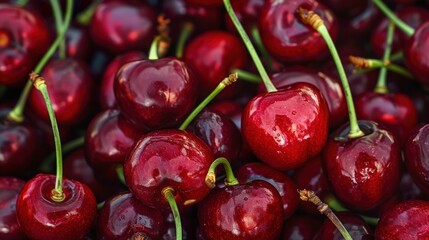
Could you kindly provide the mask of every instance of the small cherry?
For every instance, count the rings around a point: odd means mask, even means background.
[[[25,181],[17,178],[9,177],[0,177],[0,238],[4,240],[16,240],[27,239],[19,224],[16,214],[16,200],[18,196],[25,184]]]

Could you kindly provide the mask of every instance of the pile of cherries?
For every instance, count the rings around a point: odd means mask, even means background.
[[[0,0],[0,239],[205,239],[227,239],[429,239],[429,77],[429,1],[418,0],[137,0]],[[318,212],[318,207],[299,196],[303,188],[317,195],[319,211],[325,214],[327,204],[338,216],[332,221]]]

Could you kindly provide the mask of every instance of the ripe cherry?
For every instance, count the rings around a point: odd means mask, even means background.
[[[27,239],[19,224],[16,214],[16,200],[23,187],[26,184],[23,180],[11,177],[0,177],[0,238],[6,240],[16,240]]]
[[[359,239],[363,240],[368,239],[373,239],[373,233],[371,229],[360,216],[354,214],[349,212],[339,212],[335,214],[342,223],[353,239]],[[344,239],[340,232],[339,232],[337,228],[331,221],[327,219],[323,224],[313,239],[316,240],[332,239],[333,240],[340,240]]]

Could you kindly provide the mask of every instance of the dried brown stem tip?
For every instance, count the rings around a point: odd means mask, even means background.
[[[301,7],[297,9],[297,11],[300,18],[303,23],[310,25],[313,29],[317,30],[320,26],[324,24],[323,20],[320,17],[320,16],[313,11],[311,10],[305,9]]]
[[[330,210],[329,206],[321,201],[319,197],[312,191],[304,189],[302,190],[298,190],[299,196],[300,194],[300,199],[304,201],[307,201],[311,202],[317,206],[317,208],[321,214],[328,214]]]
[[[30,79],[33,83],[34,87],[35,86],[38,90],[42,84],[45,84],[45,81],[40,75],[33,71],[29,75]]]
[[[133,234],[131,238],[131,240],[152,240],[151,238],[144,233],[139,232],[134,234]]]
[[[209,173],[206,175],[205,182],[208,187],[213,189],[215,187],[216,177],[214,173]]]
[[[364,69],[372,67],[371,66],[371,64],[369,60],[361,57],[354,56],[350,55],[352,56],[349,56],[349,60],[354,66],[356,68]]]
[[[169,25],[171,21],[171,20],[162,15],[159,15],[157,19],[158,23],[158,27],[157,28],[159,35],[163,36],[164,37],[168,37],[169,35]]]
[[[231,74],[226,78],[221,82],[226,86],[229,86],[230,85],[238,80],[238,72],[237,74],[236,72]]]

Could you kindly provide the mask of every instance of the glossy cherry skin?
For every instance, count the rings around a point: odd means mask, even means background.
[[[104,205],[99,214],[97,224],[97,235],[98,239],[108,240],[113,239],[123,240],[132,239],[138,234],[141,234],[152,239],[160,239],[165,227],[164,219],[161,213],[160,209],[154,209],[148,207],[133,197],[131,193],[122,193],[108,200]]]
[[[209,31],[200,35],[191,41],[186,47],[184,51],[184,61],[192,67],[199,79],[199,94],[200,98],[205,98],[223,79],[229,75],[232,69],[245,67],[244,66],[247,56],[244,46],[240,39],[234,35],[230,33],[222,31]],[[218,98],[230,98],[237,95],[239,91],[238,86],[236,83],[224,89],[218,96]]]
[[[61,202],[56,202],[51,199],[52,191],[55,187],[55,175],[39,174],[26,183],[17,200],[17,214],[20,225],[28,237],[32,239],[81,239],[87,234],[94,223],[96,218],[96,203],[94,195],[89,188],[85,185],[73,180],[63,179],[63,191],[65,195],[65,199]]]
[[[94,87],[94,83],[89,70],[83,62],[70,58],[54,60],[48,63],[40,75],[45,79],[55,116],[59,125],[67,126],[74,125],[81,122],[87,115],[90,109]],[[46,106],[41,93],[36,88],[32,88],[29,97],[29,104],[36,114],[47,122],[50,122]]]
[[[373,121],[358,121],[360,128],[366,135],[356,138],[348,138],[349,126],[345,125],[337,130],[327,142],[323,153],[324,169],[333,191],[341,202],[345,204],[348,208],[358,210],[368,210],[376,207],[392,196],[396,191],[400,181],[401,163],[401,157],[400,144],[393,134],[375,122]]]
[[[429,87],[429,80],[427,77],[429,73],[429,56],[426,54],[424,54],[429,47],[429,43],[426,41],[429,37],[429,21],[426,21],[416,29],[414,34],[407,42],[406,46],[404,50],[405,62],[408,69],[419,82],[425,87]]]
[[[233,186],[227,186],[223,188],[213,190],[198,206],[198,219],[200,229],[205,240],[217,239],[219,240],[226,239],[230,240],[247,239],[277,239],[281,230],[283,219],[282,201],[278,192],[270,183],[260,180],[255,181]]]
[[[40,16],[33,12],[17,6],[5,4],[0,4],[0,84],[8,86],[20,86],[28,79],[28,75],[46,51],[50,45],[50,39],[47,25]]]
[[[134,146],[129,153],[124,165],[124,173],[127,184],[134,196],[142,202],[151,207],[158,208],[164,208],[168,207],[168,203],[162,194],[162,190],[167,187],[172,187],[175,192],[174,196],[179,207],[189,206],[197,203],[209,193],[210,189],[205,183],[205,177],[213,160],[213,154],[207,145],[201,140],[192,134],[183,131],[171,129],[163,130],[153,131],[143,136]]]
[[[355,16],[363,11],[366,7],[369,1],[361,0],[344,1],[338,0],[321,0],[320,2],[324,4],[335,12],[335,14],[350,18],[351,17]]]
[[[72,24],[68,29],[65,36],[66,52],[66,56],[75,58],[83,60],[87,60],[91,53],[91,49],[92,45],[88,29],[78,25]]]
[[[314,235],[316,234],[322,224],[322,221],[312,216],[303,215],[295,214],[289,219],[284,222],[282,231],[280,239],[283,240],[313,240]]]
[[[130,51],[123,54],[117,56],[112,60],[110,62],[106,67],[104,71],[100,88],[99,99],[100,104],[102,109],[117,108],[117,104],[114,92],[114,83],[115,77],[119,69],[125,64],[130,62],[144,59],[146,57],[144,53],[140,51]]]
[[[25,235],[20,226],[16,214],[16,200],[18,196],[25,184],[23,180],[11,177],[0,177],[0,238],[4,240],[15,240],[26,239]]]
[[[271,184],[276,188],[280,195],[282,200],[283,206],[283,211],[284,219],[287,219],[292,216],[297,208],[300,201],[299,196],[297,192],[297,187],[293,180],[285,174],[270,167],[262,163],[256,162],[248,163],[244,165],[239,168],[236,174],[238,181],[243,184],[256,180],[262,180],[267,182]]]
[[[125,116],[139,129],[155,129],[171,127],[178,125],[192,110],[196,101],[197,93],[197,81],[191,69],[182,61],[175,58],[164,58],[157,60],[143,60],[131,62],[121,68],[116,77],[114,88],[116,98],[120,109]]]
[[[231,100],[224,100],[220,101],[217,101],[209,106],[208,108],[214,110],[223,114],[231,119],[237,127],[237,128],[241,130],[241,123],[243,108],[241,105]]]
[[[343,224],[346,229],[354,240],[370,240],[374,239],[373,233],[371,229],[360,216],[349,212],[337,212],[336,214],[339,219]],[[316,240],[323,240],[327,239],[336,240],[340,240],[344,239],[340,232],[336,227],[329,219],[326,219],[316,235],[313,239]]]
[[[315,156],[321,152],[326,141],[328,129],[328,117],[329,115],[327,105],[319,90],[312,85],[305,83],[296,83],[287,87],[280,91],[259,94],[250,101],[244,110],[242,118],[242,133],[251,150],[261,160],[271,166],[279,170],[288,170],[299,166],[309,159]]]
[[[215,158],[224,157],[233,165],[237,163],[239,159],[239,155],[242,143],[241,134],[239,130],[231,120],[221,113],[211,110],[203,110],[194,120],[187,129],[187,131],[193,134],[201,139],[209,146],[213,153]]]
[[[85,154],[88,162],[96,171],[97,178],[105,182],[114,182],[118,178],[111,179],[107,179],[101,173],[106,171],[116,174],[116,167],[123,164],[128,153],[134,144],[139,140],[142,135],[142,133],[134,129],[124,118],[120,113],[120,111],[115,109],[109,109],[101,112],[92,119],[86,131],[85,138]]]
[[[408,200],[400,203],[396,205],[383,215],[377,225],[375,232],[375,240],[389,239],[394,240],[407,239],[411,240],[426,239],[429,237],[429,202],[421,200]]]
[[[231,2],[231,4],[237,17],[243,25],[244,28],[250,33],[251,29],[258,26],[257,24],[260,11],[264,3],[264,0],[236,0]],[[236,29],[231,20],[228,14],[225,15],[226,21],[226,26],[230,32],[236,32]]]
[[[407,95],[399,93],[382,94],[373,92],[367,92],[356,98],[355,102],[356,108],[356,112],[358,119],[372,120],[381,124],[388,128],[401,142],[405,142],[406,139],[411,129],[417,124],[418,114],[415,106],[411,99]]]
[[[90,31],[92,38],[97,45],[115,54],[122,53],[131,50],[147,50],[156,34],[156,11],[150,7],[142,3],[129,3],[121,1],[114,1],[104,2],[104,1],[98,5],[90,22]]]
[[[429,193],[429,183],[428,179],[429,173],[429,167],[427,163],[429,159],[429,150],[427,146],[429,143],[429,123],[421,126],[417,126],[411,131],[409,136],[405,144],[404,151],[405,163],[410,174],[413,178],[418,186],[426,193]]]
[[[337,32],[337,25],[336,18],[333,13],[321,4],[315,1],[297,0],[266,0],[260,12],[258,26],[262,42],[270,54],[277,59],[286,62],[300,62],[313,61],[321,58],[327,55],[328,49],[323,39],[315,30],[303,23],[299,19],[296,14],[299,7],[303,7],[307,9],[315,11],[323,20],[332,38],[335,39]]]

